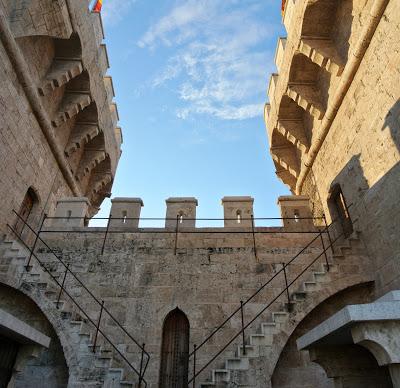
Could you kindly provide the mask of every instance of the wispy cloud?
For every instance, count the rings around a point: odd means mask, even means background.
[[[274,33],[275,26],[269,25],[259,18],[261,2],[254,0],[183,0],[148,30],[138,42],[139,47],[153,50],[159,46],[175,48],[174,54],[168,59],[165,69],[153,79],[153,88],[172,81],[177,83],[176,89],[182,105],[176,112],[179,118],[186,119],[192,114],[204,114],[227,120],[242,120],[262,115],[266,76],[272,69],[272,53],[262,49],[264,41]]]
[[[207,10],[213,6],[211,1],[207,0],[191,0],[177,6],[166,16],[162,18],[145,33],[138,43],[139,47],[152,46],[160,39],[165,45],[171,45],[177,42],[185,40],[193,36],[191,28],[194,23],[205,22],[207,19],[208,14]],[[179,36],[169,37],[170,34],[178,29],[180,30]]]
[[[138,0],[108,0],[103,2],[102,15],[104,22],[110,25],[113,25],[119,22],[123,17],[129,10]]]

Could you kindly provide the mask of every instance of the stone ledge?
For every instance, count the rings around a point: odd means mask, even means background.
[[[51,339],[37,330],[10,314],[0,309],[0,333],[6,336],[14,339],[18,342],[25,344],[36,344],[48,348],[50,344]]]

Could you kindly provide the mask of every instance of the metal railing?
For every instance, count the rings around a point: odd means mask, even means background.
[[[327,252],[330,249],[333,254],[333,246],[344,234],[340,232],[332,241],[329,230],[335,221],[333,222],[323,230],[319,231],[317,235],[291,259],[286,263],[282,263],[282,268],[275,273],[271,278],[255,291],[249,298],[244,301],[240,301],[239,307],[235,310],[198,345],[196,344],[193,345],[193,350],[189,355],[189,361],[193,358],[193,371],[192,376],[188,380],[188,388],[191,383],[193,388],[196,386],[196,379],[240,336],[243,350],[243,355],[246,356],[245,330],[249,328],[263,313],[284,295],[287,297],[287,306],[289,313],[293,302],[290,298],[290,294],[289,289],[323,256],[328,273],[330,268]],[[199,351],[207,344],[231,322],[240,312],[239,320],[241,323],[241,329],[224,345],[203,365],[198,370],[196,364],[198,357]],[[278,294],[273,297],[256,315],[245,324],[244,313],[244,307],[253,300],[256,296],[276,279],[279,275],[283,275],[284,286]],[[311,262],[306,265],[294,279],[288,281],[287,271],[289,266],[295,262],[308,248],[318,241],[319,239],[322,247],[322,252],[317,255]],[[327,235],[330,244],[325,245],[323,234]]]
[[[71,271],[70,266],[60,257],[55,252],[40,236],[46,217],[42,221],[38,233],[14,210],[13,211],[18,219],[25,225],[34,236],[34,242],[31,247],[25,242],[20,233],[17,232],[14,227],[7,224],[7,226],[29,252],[29,257],[25,267],[26,271],[30,271],[32,258],[36,259],[41,267],[51,278],[60,289],[59,290],[55,307],[59,308],[62,294],[66,295],[88,322],[93,326],[95,330],[93,346],[93,353],[96,353],[98,347],[97,343],[99,334],[103,337],[126,364],[138,377],[138,387],[142,386],[147,387],[148,383],[144,377],[149,363],[150,357],[149,353],[145,350],[145,344],[140,344],[119,322],[105,305],[104,301],[100,301],[77,276],[76,274]],[[108,318],[115,326],[121,330],[122,334],[128,338],[138,349],[140,353],[140,367],[135,367],[131,361],[118,348],[101,327],[101,322]],[[99,309],[97,320],[90,316],[86,310],[66,288],[67,276],[78,283],[81,288],[86,291],[91,301],[95,303]],[[38,242],[42,243],[64,268],[64,272],[62,275],[62,282],[59,281],[35,253]]]
[[[302,228],[302,221],[317,221],[321,223],[321,228],[327,229],[327,222],[325,216],[319,217],[265,217],[257,218],[253,216],[240,219],[241,225],[222,227],[205,227],[199,228],[195,227],[181,226],[179,214],[176,218],[112,217],[95,217],[91,218],[83,217],[47,217],[41,222],[39,233],[43,231],[44,222],[48,220],[64,220],[69,221],[82,220],[85,226],[89,220],[107,221],[104,232],[97,228],[87,227],[81,227],[76,230],[74,228],[68,229],[59,229],[52,227],[44,229],[46,233],[81,233],[103,234],[103,241],[100,253],[104,255],[107,239],[110,234],[137,233],[166,234],[173,234],[175,239],[174,244],[174,254],[177,255],[179,236],[181,234],[206,234],[210,233],[215,234],[251,234],[254,254],[257,259],[257,255],[256,234],[274,234],[278,233],[289,234],[301,233],[302,234],[313,234],[318,233],[318,229],[314,226],[308,230],[296,230],[293,226],[296,224]],[[170,221],[174,223],[174,227],[154,228],[144,228],[120,225],[112,225],[112,221],[123,221],[127,223],[134,220],[138,225],[140,221]],[[269,228],[281,228],[281,230],[265,230],[266,227],[255,227],[255,221],[293,221],[291,228],[287,229],[281,226],[269,226]],[[237,218],[186,218],[185,216],[184,221],[230,221],[237,222]],[[63,226],[68,227],[67,222]],[[246,221],[248,221],[248,225],[246,227]]]

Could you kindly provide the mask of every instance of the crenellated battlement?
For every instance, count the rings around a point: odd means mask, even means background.
[[[138,230],[140,221],[165,221],[164,228],[173,230],[192,229],[197,228],[196,221],[223,221],[223,227],[231,230],[240,229],[250,230],[255,228],[255,221],[280,220],[285,230],[292,230],[300,232],[306,230],[314,230],[316,224],[321,224],[320,220],[314,219],[311,212],[308,196],[282,196],[277,199],[281,214],[281,218],[257,218],[254,214],[253,207],[254,199],[249,196],[227,196],[222,198],[221,202],[223,209],[223,218],[197,219],[196,214],[198,203],[197,199],[193,197],[175,197],[166,199],[166,213],[165,218],[149,219],[141,217],[141,210],[144,204],[141,198],[118,197],[111,200],[112,204],[109,217],[102,220],[108,221],[108,228],[117,228],[128,232]],[[66,228],[87,227],[89,219],[88,212],[89,203],[86,197],[74,198],[65,198],[58,201],[54,217],[48,217],[45,226],[52,228]]]

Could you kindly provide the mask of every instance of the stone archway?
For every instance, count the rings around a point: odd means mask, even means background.
[[[271,384],[271,388],[303,388],[313,386],[321,388],[334,388],[334,381],[326,373],[322,366],[310,360],[308,352],[298,351],[296,342],[298,338],[333,314],[349,304],[353,304],[371,302],[373,295],[371,283],[361,283],[342,290],[323,300],[302,319],[296,327],[288,339],[281,353],[272,375]]]
[[[24,293],[11,286],[0,282],[0,314],[5,322],[12,320],[9,329],[4,323],[0,326],[0,334],[2,342],[12,345],[10,349],[16,351],[13,355],[13,360],[9,359],[8,365],[4,364],[4,369],[0,380],[4,379],[11,386],[17,384],[23,386],[42,386],[45,380],[47,385],[56,388],[63,388],[67,387],[70,375],[69,369],[59,337],[54,329],[61,326],[52,324],[37,303]],[[26,332],[40,338],[42,337],[50,341],[44,346],[40,341],[34,342],[29,337],[21,336],[17,328],[13,328],[13,323],[18,326],[25,326],[30,329]]]

